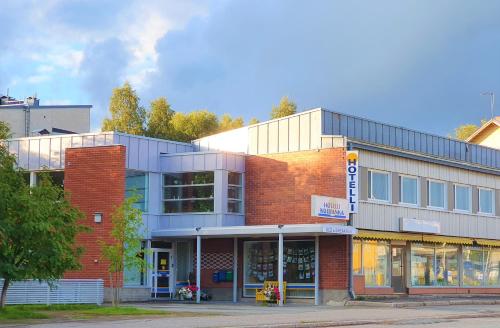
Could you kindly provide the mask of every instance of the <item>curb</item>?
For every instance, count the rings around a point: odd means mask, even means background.
[[[373,307],[396,308],[418,307],[429,306],[441,306],[464,305],[491,305],[500,304],[500,300],[440,300],[436,301],[425,301],[403,302],[388,302],[366,301],[347,301],[344,306],[358,306]]]

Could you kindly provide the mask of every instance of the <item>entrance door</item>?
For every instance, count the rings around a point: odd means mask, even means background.
[[[405,258],[404,260],[405,254],[405,246],[392,246],[392,286],[395,293],[406,293],[405,278],[404,274],[405,270]]]
[[[171,295],[171,282],[171,259],[169,250],[156,250],[155,248],[153,255],[153,261],[154,263],[152,275],[153,281],[152,296],[156,298],[157,297],[167,297]]]

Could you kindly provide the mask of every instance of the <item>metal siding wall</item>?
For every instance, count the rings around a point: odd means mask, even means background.
[[[258,128],[258,154],[264,154],[268,153],[268,124],[263,124],[265,125],[259,125]]]
[[[289,148],[289,124],[288,120],[280,120],[279,122],[278,120],[279,128],[279,134],[278,132],[279,144],[278,151],[281,152],[288,152]]]
[[[248,150],[250,154],[257,154],[258,152],[258,144],[259,140],[258,138],[258,134],[259,128],[258,130],[258,125],[253,126],[249,127],[249,141]]]
[[[299,144],[300,150],[307,150],[311,149],[310,136],[310,132],[311,128],[310,126],[311,122],[309,113],[306,114],[298,116],[299,120]]]
[[[269,153],[275,153],[279,152],[279,121],[276,121],[269,123]]]
[[[300,149],[300,123],[299,118],[300,117],[296,116],[288,119],[289,123],[289,150],[290,152],[297,151]]]

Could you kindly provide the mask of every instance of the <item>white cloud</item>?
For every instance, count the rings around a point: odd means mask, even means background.
[[[30,84],[37,84],[43,82],[45,82],[51,80],[51,76],[49,75],[34,75],[26,78],[26,82]]]

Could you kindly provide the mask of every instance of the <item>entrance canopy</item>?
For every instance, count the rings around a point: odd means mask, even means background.
[[[162,229],[154,230],[150,233],[153,238],[158,237],[193,238],[198,236],[202,237],[215,238],[246,237],[269,236],[282,234],[288,236],[311,235],[315,236],[328,235],[353,235],[357,234],[357,229],[351,226],[336,224],[291,224],[287,225],[268,225],[213,227],[202,227],[183,229]]]

